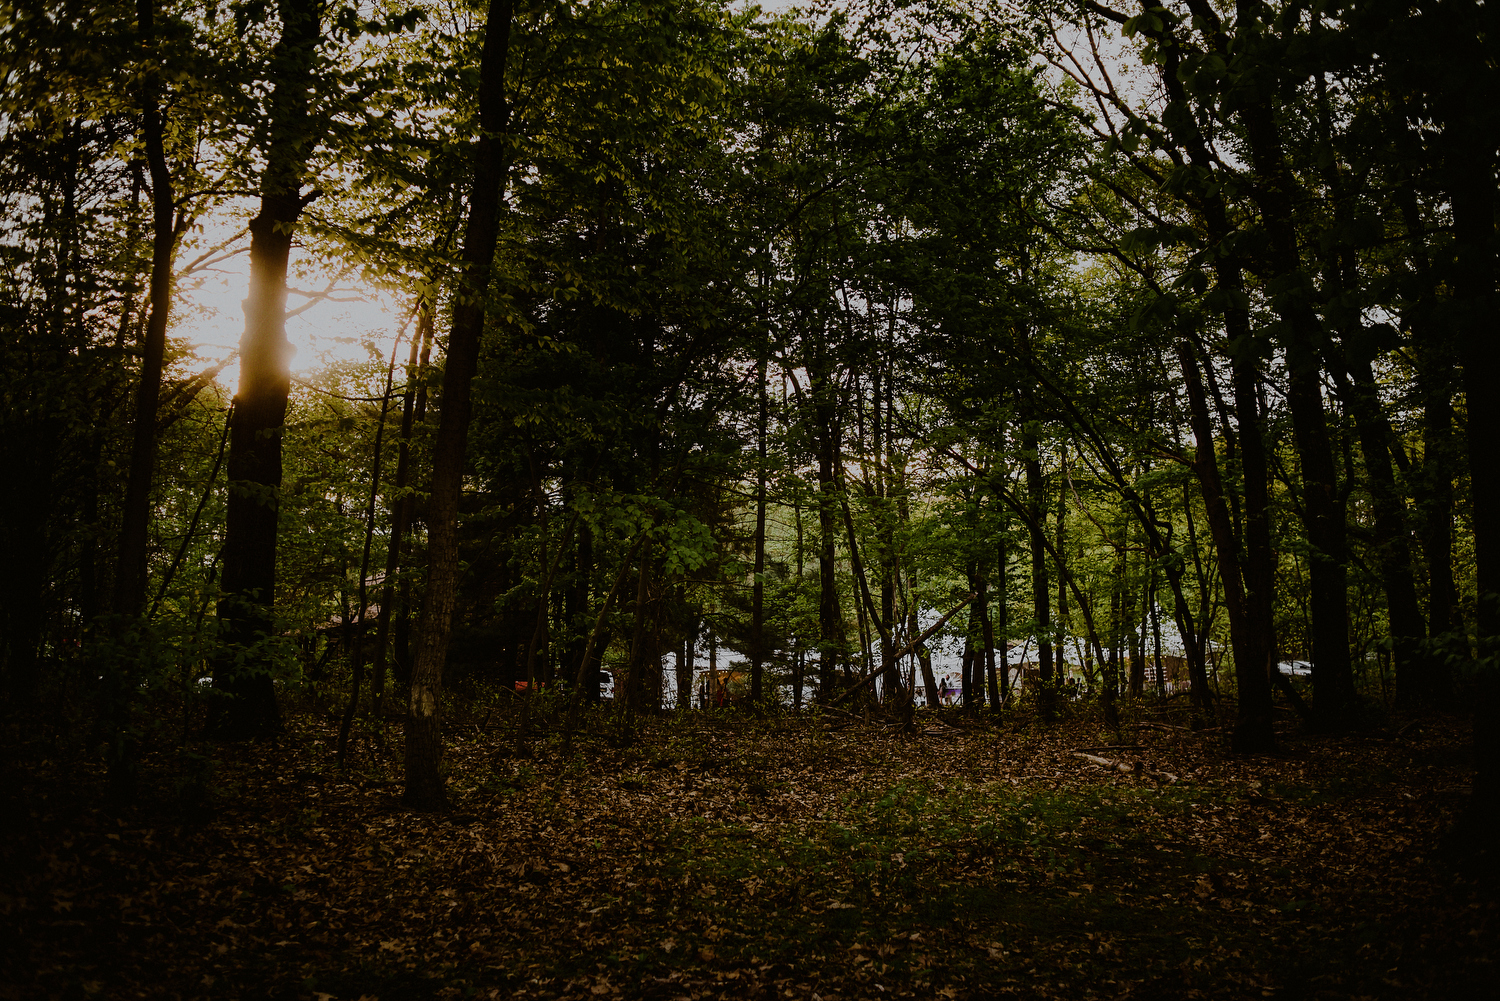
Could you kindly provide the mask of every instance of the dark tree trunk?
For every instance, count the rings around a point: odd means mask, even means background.
[[[405,766],[406,770],[405,803],[419,810],[446,808],[439,713],[442,677],[457,595],[458,573],[457,521],[471,408],[471,382],[477,368],[493,259],[499,232],[500,202],[509,168],[504,136],[510,114],[504,88],[512,10],[511,0],[490,0],[479,78],[479,135],[474,148],[474,179],[463,251],[465,268],[463,293],[454,308],[454,319],[446,354],[439,426],[434,446],[431,496],[428,504],[429,565],[417,651],[411,679],[410,714],[406,729]]]
[[[1269,493],[1269,468],[1255,366],[1247,349],[1233,359],[1232,378],[1244,497],[1244,574],[1246,627],[1244,653],[1236,651],[1237,717],[1231,744],[1239,752],[1268,752],[1275,749],[1270,672],[1274,670],[1273,653],[1274,554],[1271,543]],[[1244,321],[1243,344],[1249,339],[1248,317],[1235,312],[1235,322]]]
[[[1241,266],[1226,241],[1233,231],[1221,194],[1211,191],[1204,194],[1201,205],[1209,233],[1215,244],[1214,273],[1228,306],[1223,311],[1227,346],[1231,357],[1244,497],[1243,627],[1235,647],[1238,706],[1232,746],[1240,752],[1263,752],[1275,749],[1270,680],[1273,626],[1274,570],[1269,517],[1269,475],[1257,392],[1256,347],[1250,325],[1245,296]],[[1167,46],[1160,76],[1173,105],[1174,127],[1194,166],[1211,175],[1217,168],[1188,105],[1184,84],[1178,75],[1179,59],[1176,47]],[[1230,42],[1211,4],[1194,0],[1191,7],[1212,47],[1226,59]],[[1235,496],[1229,497],[1233,522],[1239,522]]]
[[[1184,514],[1188,538],[1188,547],[1193,556],[1193,565],[1199,600],[1199,614],[1194,622],[1183,601],[1179,608],[1179,625],[1184,631],[1185,650],[1188,660],[1191,702],[1194,708],[1194,722],[1196,726],[1210,726],[1213,720],[1212,707],[1213,694],[1208,682],[1207,661],[1211,614],[1209,579],[1203,568],[1189,484],[1183,483]]]
[[[844,631],[837,590],[835,549],[839,511],[835,470],[839,443],[838,426],[833,387],[825,375],[814,388],[816,400],[818,454],[819,558],[820,589],[819,604],[819,700],[833,698],[836,682],[836,666],[844,646]]]
[[[1367,357],[1345,359],[1354,384],[1346,387],[1360,440],[1372,503],[1376,549],[1387,605],[1395,665],[1398,700],[1410,704],[1425,702],[1435,687],[1428,673],[1430,662],[1422,648],[1426,630],[1418,599],[1404,503],[1398,492],[1390,451],[1392,432],[1380,407],[1373,371]]]
[[[156,453],[157,414],[164,361],[167,323],[171,304],[172,262],[180,230],[176,217],[174,188],[164,149],[164,117],[159,104],[159,84],[154,74],[147,76],[142,95],[142,134],[146,161],[151,180],[152,232],[152,263],[149,284],[149,313],[141,346],[142,360],[133,424],[133,437],[127,488],[123,506],[114,605],[116,614],[137,617],[143,609],[147,582],[146,559],[151,491]],[[154,39],[154,0],[138,0],[137,9],[140,35],[149,46]]]
[[[1312,614],[1313,678],[1317,715],[1324,726],[1338,728],[1348,724],[1354,707],[1353,678],[1349,652],[1344,507],[1320,387],[1322,327],[1304,292],[1290,289],[1277,297],[1276,310],[1281,319],[1288,374],[1287,397],[1301,469],[1306,530],[1310,546],[1309,595]],[[1311,280],[1301,267],[1292,199],[1296,184],[1286,164],[1281,138],[1268,105],[1252,103],[1241,109],[1250,157],[1259,181],[1252,190],[1269,238],[1269,263],[1277,279],[1293,285]]]
[[[801,589],[805,569],[805,540],[802,513],[800,482],[794,496],[793,508],[795,536],[796,579]],[[805,671],[805,649],[799,638],[794,659],[794,672],[793,687],[794,709],[800,711],[803,702]]]
[[[280,716],[274,688],[264,657],[254,649],[275,633],[274,616],[279,495],[282,473],[282,435],[290,385],[290,350],[286,336],[287,271],[294,230],[305,203],[301,191],[311,147],[308,132],[316,44],[320,37],[320,4],[307,0],[279,0],[282,32],[272,56],[273,75],[271,140],[262,177],[260,210],[250,224],[250,291],[245,303],[246,327],[240,346],[240,382],[232,413],[228,466],[228,493],[220,617],[227,648],[215,670],[215,687],[231,697],[216,701],[211,730],[223,738],[266,736],[280,728]]]
[[[702,617],[694,612],[691,626],[682,642],[682,649],[678,659],[677,674],[677,686],[678,710],[683,711],[690,707],[696,668],[696,646]],[[685,593],[679,587],[679,603],[685,603]]]
[[[1153,640],[1153,652],[1154,682],[1158,698],[1165,696],[1165,682],[1162,658],[1162,648],[1158,600],[1158,577],[1156,567],[1153,563],[1149,576],[1147,603]]]
[[[412,598],[413,584],[409,576],[403,574],[398,581],[395,615],[392,631],[392,659],[397,680],[402,690],[404,703],[409,695],[412,664],[411,645],[413,602]],[[413,406],[412,419],[414,427],[425,424],[428,398],[427,375],[430,370],[430,354],[433,338],[431,318],[423,341],[418,366],[419,377]],[[415,564],[412,540],[413,530],[417,522],[416,498],[414,493],[406,496],[403,502],[406,537],[403,544],[401,561],[410,568]],[[410,433],[406,440],[409,447]]]
[[[1490,450],[1500,435],[1500,335],[1496,317],[1495,186],[1496,153],[1490,124],[1492,107],[1476,106],[1481,98],[1497,90],[1492,83],[1469,97],[1470,105],[1454,114],[1444,128],[1450,144],[1448,169],[1457,253],[1453,309],[1467,408],[1467,434],[1476,588],[1475,621],[1479,655],[1473,690],[1475,771],[1472,795],[1459,829],[1481,853],[1494,858],[1494,835],[1500,827],[1500,671],[1494,660],[1500,644],[1500,464]]]
[[[971,707],[972,694],[974,686],[973,678],[976,660],[972,634],[972,621],[966,629],[961,664],[960,705],[967,712]]]
[[[936,678],[932,666],[930,654],[924,644],[919,644],[914,651],[922,677],[927,708],[934,708],[939,704]],[[916,596],[912,580],[908,574],[906,578],[906,626],[908,637],[920,636],[920,629]],[[910,501],[903,472],[896,490],[896,517],[901,525],[910,526]]]
[[[752,615],[750,645],[751,673],[751,704],[758,709],[763,704],[763,666],[765,657],[763,613],[765,557],[765,536],[767,505],[767,454],[768,394],[766,384],[766,362],[762,358],[758,371],[757,481],[756,500],[756,525],[754,543],[754,576],[752,588]]]
[[[1066,657],[1068,618],[1068,574],[1066,552],[1066,529],[1065,520],[1068,496],[1067,449],[1065,443],[1060,449],[1060,460],[1058,502],[1055,543],[1055,560],[1058,576],[1057,607],[1055,636],[1058,645],[1054,654],[1057,670],[1057,684],[1061,686],[1066,683],[1069,674]]]
[[[1022,433],[1022,444],[1028,500],[1035,633],[1038,651],[1039,679],[1039,704],[1045,717],[1051,714],[1055,683],[1051,634],[1050,586],[1047,569],[1047,551],[1043,535],[1046,518],[1045,492],[1034,425],[1028,423]]]
[[[1242,565],[1229,509],[1225,502],[1205,394],[1193,346],[1184,340],[1177,347],[1188,397],[1190,417],[1197,445],[1193,465],[1201,489],[1230,622],[1231,640],[1237,663],[1253,664],[1262,657],[1263,639],[1253,636]],[[1256,670],[1256,676],[1264,679],[1264,671]],[[1195,676],[1194,687],[1200,683]]]
[[[998,710],[1000,699],[996,662],[996,637],[993,620],[990,610],[988,578],[981,569],[980,587],[976,604],[980,614],[984,643],[985,677],[988,688],[989,699],[992,709]],[[1003,604],[1003,589],[1000,593]]]
[[[376,520],[376,509],[383,468],[384,435],[392,392],[394,371],[400,339],[393,347],[382,399],[374,444],[370,487],[365,514],[365,532],[361,554],[357,616],[358,638],[347,651],[351,664],[351,690],[345,714],[340,727],[337,748],[337,760],[341,768],[345,764],[348,737],[357,711],[366,662],[370,652],[365,620],[368,610],[368,583]],[[383,657],[383,651],[375,656]]]
[[[392,506],[392,520],[380,600],[371,687],[370,713],[376,720],[380,717],[384,692],[388,643],[396,592],[395,581],[413,513],[414,497],[405,493],[410,475],[410,443],[414,426],[420,419],[417,412],[418,397],[425,405],[425,384],[420,390],[417,385],[423,382],[434,326],[431,300],[424,299],[418,308],[417,328],[412,340],[408,362],[394,485],[398,498]]]
[[[631,715],[641,712],[646,693],[645,678],[647,657],[645,640],[649,600],[649,571],[652,549],[649,537],[641,548],[638,569],[636,593],[632,608],[633,622],[625,690],[625,702],[627,726]]]
[[[1454,479],[1459,460],[1453,434],[1454,416],[1453,397],[1456,381],[1456,361],[1450,332],[1433,318],[1437,295],[1426,245],[1426,233],[1414,188],[1408,183],[1399,190],[1400,206],[1407,231],[1410,258],[1423,279],[1421,296],[1405,318],[1411,329],[1416,349],[1417,388],[1422,402],[1423,447],[1414,515],[1428,574],[1428,648],[1423,668],[1410,695],[1421,701],[1440,701],[1451,695],[1451,676],[1447,653],[1455,647],[1467,653],[1453,567]],[[1398,698],[1407,698],[1398,676]]]
[[[1008,616],[1008,554],[1006,546],[1006,525],[1002,509],[1000,523],[997,529],[995,586],[997,595],[996,604],[998,620],[995,624],[996,644],[999,656],[999,672],[997,680],[992,669],[992,714],[998,719],[1002,707],[1010,695],[1010,670],[1008,656],[1009,621]]]
[[[1137,699],[1143,695],[1146,682],[1146,666],[1147,632],[1150,620],[1150,602],[1152,594],[1152,581],[1155,571],[1152,565],[1137,582],[1141,592],[1140,615],[1135,622],[1134,639],[1128,683],[1128,696]],[[1132,595],[1132,612],[1136,596]]]

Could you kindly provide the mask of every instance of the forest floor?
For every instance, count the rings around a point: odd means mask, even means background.
[[[333,760],[337,720],[293,712],[284,737],[271,744],[214,747],[147,760],[141,795],[130,808],[100,809],[100,768],[11,721],[0,783],[0,998],[275,998],[352,1001],[428,998],[1049,998],[1480,998],[1494,996],[1500,977],[1500,912],[1494,885],[1447,868],[1436,848],[1467,792],[1472,745],[1461,717],[1431,716],[1334,738],[1283,730],[1277,756],[1231,755],[1222,731],[1189,732],[1170,711],[1136,706],[1123,733],[1130,746],[1109,749],[1097,719],[1083,712],[1049,727],[1011,717],[998,731],[949,711],[917,713],[919,732],[822,713],[757,720],[702,714],[648,721],[632,747],[610,747],[601,716],[565,763],[548,737],[529,760],[510,757],[509,721],[478,713],[449,722],[451,814],[410,814],[400,804],[400,727],[387,727],[383,748],[366,738],[341,771]],[[1127,774],[1076,755],[1075,751],[1138,766]]]

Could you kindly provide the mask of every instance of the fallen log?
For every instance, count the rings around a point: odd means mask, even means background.
[[[1158,783],[1175,784],[1180,780],[1173,773],[1146,768],[1143,762],[1131,762],[1115,760],[1080,751],[1071,751],[1071,755],[1112,770],[1127,774],[1140,774]]]

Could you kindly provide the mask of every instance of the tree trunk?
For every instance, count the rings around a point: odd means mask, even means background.
[[[337,760],[341,768],[345,763],[348,736],[357,710],[368,649],[365,621],[368,608],[368,581],[376,518],[376,508],[383,466],[383,442],[393,383],[393,376],[400,339],[399,335],[393,347],[382,399],[374,445],[370,488],[365,514],[365,531],[362,548],[358,589],[358,641],[350,646],[348,652],[351,663],[351,690],[345,714],[341,723],[337,746]]]
[[[1417,387],[1422,403],[1422,456],[1414,514],[1428,574],[1428,646],[1426,662],[1414,696],[1423,701],[1440,701],[1451,695],[1451,676],[1446,648],[1458,647],[1467,653],[1453,567],[1454,480],[1458,457],[1453,435],[1456,368],[1452,339],[1445,326],[1434,321],[1437,295],[1426,245],[1426,233],[1414,187],[1406,183],[1398,192],[1412,262],[1424,279],[1417,306],[1404,317],[1416,341]],[[1398,698],[1405,698],[1398,680]]]
[[[1448,168],[1457,256],[1452,307],[1458,329],[1455,339],[1462,362],[1468,426],[1467,435],[1476,588],[1475,621],[1478,646],[1473,695],[1475,771],[1472,794],[1459,829],[1479,851],[1494,857],[1494,834],[1500,827],[1500,670],[1494,663],[1500,640],[1500,467],[1490,449],[1500,436],[1500,346],[1495,297],[1495,149],[1489,123],[1492,106],[1479,103],[1495,88],[1480,88],[1444,127],[1450,143]]]
[[[844,631],[835,575],[835,545],[837,533],[838,505],[835,465],[839,444],[838,426],[832,387],[825,375],[815,388],[818,429],[818,504],[820,539],[819,556],[820,591],[819,600],[819,700],[833,698],[836,682],[836,666],[844,646]]]
[[[152,229],[152,263],[148,290],[150,309],[142,345],[142,362],[133,425],[133,439],[127,488],[123,506],[114,606],[115,613],[135,618],[143,610],[147,579],[146,556],[151,495],[156,449],[157,414],[164,363],[166,331],[171,303],[172,263],[180,229],[176,217],[174,188],[164,149],[164,117],[158,102],[159,82],[152,72],[142,86],[142,136],[151,183]],[[148,47],[154,43],[154,0],[138,0],[137,9],[141,38]]]
[[[409,576],[402,575],[397,584],[396,617],[393,627],[392,658],[396,677],[408,699],[412,665],[411,645],[413,601],[412,597],[413,585]],[[414,427],[425,424],[428,398],[427,376],[430,371],[430,354],[433,338],[433,329],[429,319],[429,327],[424,337],[418,365],[419,377],[413,406],[412,419]],[[409,566],[415,562],[412,542],[416,521],[415,493],[410,493],[403,502],[406,537],[403,544],[402,559]]]
[[[996,603],[998,619],[995,630],[999,659],[998,685],[992,668],[992,715],[998,719],[1004,703],[1009,699],[1010,687],[1008,652],[1009,623],[1008,616],[1008,576],[1006,538],[1006,525],[1002,510],[997,531],[996,554]]]
[[[1251,635],[1252,626],[1248,609],[1243,567],[1238,557],[1239,548],[1234,534],[1231,516],[1224,497],[1206,399],[1194,350],[1191,344],[1183,339],[1177,349],[1188,398],[1190,419],[1197,445],[1192,468],[1199,481],[1230,622],[1231,640],[1237,662],[1253,663],[1262,656],[1262,640]]]
[[[684,711],[690,706],[696,668],[696,647],[701,619],[698,614],[694,613],[692,625],[682,643],[682,651],[678,658],[677,685],[678,711]]]
[[[1140,616],[1135,620],[1131,661],[1128,683],[1128,694],[1130,698],[1138,698],[1143,695],[1146,679],[1146,662],[1147,634],[1150,618],[1151,581],[1154,574],[1154,566],[1147,570],[1144,576],[1138,579],[1138,586],[1141,591]],[[1132,613],[1134,613],[1135,595],[1131,595]]]
[[[457,520],[471,407],[471,382],[477,367],[492,265],[499,232],[500,203],[509,166],[504,137],[510,113],[504,90],[512,7],[512,0],[490,0],[479,80],[479,137],[475,144],[473,188],[463,250],[465,268],[463,293],[455,306],[444,371],[441,413],[433,455],[432,489],[428,509],[429,567],[416,657],[412,672],[409,721],[406,730],[406,804],[421,811],[446,808],[439,715],[439,701],[458,584]]]
[[[1240,264],[1226,241],[1234,231],[1220,193],[1207,191],[1201,202],[1206,224],[1215,246],[1214,271],[1218,287],[1228,305],[1223,310],[1226,341],[1232,361],[1233,387],[1244,496],[1244,620],[1240,643],[1236,643],[1237,716],[1231,745],[1240,752],[1267,752],[1275,749],[1271,695],[1274,577],[1269,514],[1269,475],[1257,392],[1256,346],[1251,329]],[[1179,58],[1176,47],[1167,46],[1160,76],[1170,99],[1183,113],[1173,115],[1178,134],[1194,166],[1210,175],[1218,170],[1191,111],[1183,82],[1178,76]],[[1190,4],[1213,48],[1227,60],[1229,41],[1213,8],[1205,2]]]
[[[1066,553],[1066,531],[1065,520],[1068,498],[1067,447],[1064,443],[1060,449],[1060,462],[1055,551],[1055,559],[1058,575],[1057,608],[1055,637],[1057,645],[1054,655],[1057,667],[1057,684],[1061,686],[1066,683],[1069,671],[1066,662],[1066,638],[1068,626],[1068,575]]]
[[[927,708],[934,708],[939,704],[936,680],[929,653],[925,645],[919,644],[914,651],[922,674]],[[908,572],[906,576],[906,627],[908,636],[914,637],[921,633],[914,584]],[[907,491],[903,464],[901,479],[896,488],[896,518],[902,526],[910,526],[910,499]]]
[[[1158,578],[1156,564],[1152,565],[1149,576],[1148,594],[1147,598],[1149,615],[1154,645],[1153,650],[1154,681],[1158,698],[1165,697],[1165,682],[1162,658],[1162,648],[1158,600]]]
[[[996,663],[996,635],[989,605],[989,581],[981,569],[980,587],[979,596],[976,601],[981,619],[984,643],[985,675],[990,703],[993,710],[998,710],[1000,697]],[[1000,597],[1003,604],[1003,589]]]
[[[379,720],[384,692],[388,643],[396,592],[395,580],[412,518],[415,498],[406,492],[410,474],[410,443],[415,423],[420,421],[418,402],[425,404],[425,372],[433,331],[432,302],[424,297],[418,308],[417,328],[412,339],[408,361],[394,486],[397,496],[391,512],[392,521],[386,557],[378,618],[371,687],[370,715]]]
[[[1325,416],[1320,383],[1322,361],[1318,347],[1324,333],[1304,290],[1290,288],[1276,298],[1275,307],[1282,323],[1288,378],[1287,398],[1301,470],[1306,529],[1310,548],[1309,596],[1312,611],[1314,704],[1322,725],[1337,728],[1347,725],[1354,707],[1353,679],[1349,653],[1344,508]],[[1311,282],[1301,266],[1292,199],[1297,184],[1286,165],[1281,138],[1268,105],[1253,103],[1240,109],[1251,160],[1259,180],[1252,190],[1269,237],[1271,269],[1281,283]]]
[[[215,670],[214,686],[232,697],[216,701],[210,730],[226,738],[270,735],[280,727],[280,715],[267,662],[253,647],[275,634],[274,616],[279,495],[282,473],[282,438],[290,385],[290,350],[286,336],[287,272],[294,230],[305,203],[301,191],[311,146],[308,135],[315,52],[320,35],[320,4],[307,0],[279,0],[282,32],[271,58],[275,83],[271,101],[271,139],[262,176],[260,210],[250,224],[250,291],[245,303],[246,327],[240,346],[240,380],[231,419],[226,530],[219,615],[227,648]]]
[[[763,688],[764,638],[763,608],[765,560],[765,531],[766,523],[768,396],[766,381],[766,361],[761,359],[758,370],[757,482],[756,497],[756,525],[754,543],[754,576],[752,590],[752,615],[750,645],[751,675],[750,699],[753,707],[760,709],[764,698]]]
[[[1376,552],[1386,597],[1395,668],[1398,700],[1410,705],[1424,702],[1435,688],[1429,675],[1429,661],[1421,647],[1427,631],[1418,600],[1404,503],[1398,492],[1390,454],[1391,430],[1380,408],[1374,377],[1368,357],[1345,358],[1353,384],[1346,385],[1364,459],[1373,511]]]
[[[974,667],[976,658],[973,642],[972,631],[973,622],[971,621],[965,631],[965,635],[961,661],[961,673],[960,704],[966,713],[971,709],[972,701]]]
[[[636,593],[633,605],[633,622],[625,688],[624,702],[626,726],[625,733],[629,733],[629,719],[641,711],[645,694],[646,648],[646,624],[649,600],[649,572],[652,550],[651,541],[647,538],[640,550]]]
[[[1028,500],[1035,633],[1038,649],[1039,681],[1039,702],[1044,718],[1050,718],[1055,686],[1051,637],[1050,585],[1047,572],[1047,551],[1042,535],[1046,519],[1044,487],[1038,451],[1038,441],[1034,423],[1028,423],[1021,432]]]

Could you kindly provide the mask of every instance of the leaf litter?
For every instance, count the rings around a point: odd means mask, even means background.
[[[921,732],[813,715],[756,720],[708,716],[648,721],[632,746],[617,748],[595,734],[569,763],[556,760],[554,736],[530,760],[509,758],[505,729],[456,723],[448,736],[452,812],[415,815],[400,806],[400,725],[361,747],[346,772],[333,767],[334,727],[316,715],[297,716],[274,744],[220,747],[207,803],[187,810],[163,788],[116,813],[98,808],[103,779],[96,765],[27,745],[5,769],[0,998],[294,998],[312,1001],[391,1001],[403,998],[941,998],[1480,997],[1495,986],[1500,924],[1493,884],[1448,869],[1436,849],[1468,790],[1470,740],[1463,721],[1435,716],[1400,731],[1329,737],[1284,732],[1279,756],[1230,755],[1221,736],[1164,725],[1134,728],[1131,745],[1109,744],[1086,713],[1052,726],[993,729],[946,711],[919,716]]]

